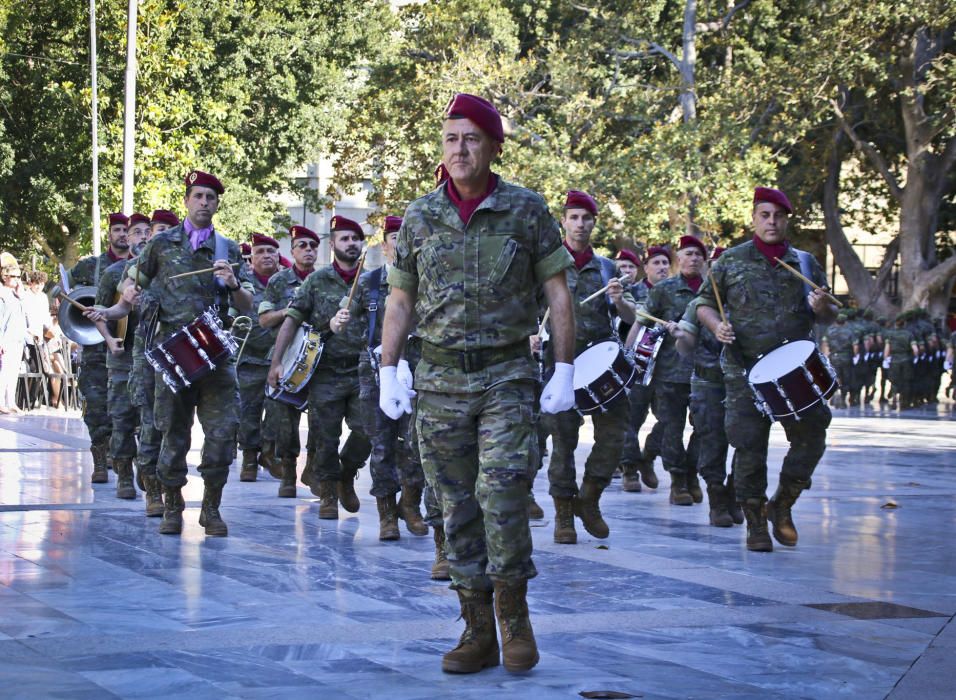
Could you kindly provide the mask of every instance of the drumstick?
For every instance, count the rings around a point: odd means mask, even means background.
[[[72,305],[82,312],[89,310],[90,308],[78,302],[71,298],[66,294],[60,290],[59,295],[60,296],[67,301]]]
[[[349,309],[358,284],[366,256],[367,248],[362,254],[359,260],[357,270],[348,296],[345,304],[343,308]]]
[[[208,268],[192,271],[177,274],[169,277],[170,280],[181,278],[213,271],[217,268],[211,267],[213,268]],[[232,263],[229,267],[237,267],[241,265],[241,263]]]
[[[775,257],[774,260],[784,267],[794,275],[812,287],[813,289],[823,291],[826,297],[841,308],[844,307],[842,303],[832,295],[800,272],[780,259]]]
[[[606,292],[610,286],[610,284],[607,285],[586,298],[580,301],[578,305],[583,305],[587,303],[600,296]],[[613,281],[622,282],[629,276],[623,274],[620,278],[617,278]]]
[[[715,297],[722,323],[726,324],[727,321],[720,295],[719,291],[711,271],[708,269],[708,275]]]
[[[642,316],[659,324],[666,326],[667,322],[663,320],[645,312],[639,309],[635,309],[635,314]]]
[[[544,315],[542,318],[537,335],[542,336],[545,330],[545,326],[549,318],[550,314],[550,307],[547,308]]]

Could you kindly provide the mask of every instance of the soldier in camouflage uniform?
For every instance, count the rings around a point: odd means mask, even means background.
[[[652,409],[657,420],[662,424],[661,449],[664,467],[671,475],[670,504],[687,506],[702,502],[703,496],[697,479],[697,437],[692,436],[686,450],[683,444],[683,435],[690,399],[690,382],[693,366],[692,358],[682,358],[676,348],[676,338],[679,333],[678,323],[702,284],[702,272],[706,258],[706,250],[702,242],[695,237],[687,235],[680,238],[678,254],[678,273],[653,287],[641,310],[666,322],[667,334],[658,354],[653,380],[654,394]],[[636,328],[632,330],[627,342],[629,346],[636,341]],[[642,317],[641,323],[649,328],[654,322]]]
[[[654,471],[654,463],[661,450],[661,435],[663,424],[659,422],[655,423],[645,442],[644,449],[640,446],[639,433],[650,411],[654,396],[653,382],[649,385],[635,383],[631,388],[629,399],[630,426],[626,434],[621,463],[623,475],[622,490],[632,492],[641,491],[640,480],[649,488],[656,489],[660,483]],[[639,307],[645,305],[649,293],[655,284],[662,282],[670,276],[671,258],[667,249],[659,246],[650,246],[643,266],[644,276],[642,280],[631,286],[629,290]],[[626,339],[630,329],[621,337]]]
[[[276,334],[270,329],[261,327],[259,323],[258,310],[263,299],[268,281],[278,270],[278,242],[272,237],[255,233],[251,243],[251,266],[244,270],[244,280],[251,285],[253,292],[252,309],[246,314],[250,319],[251,325],[248,333],[237,333],[241,338],[242,352],[236,364],[240,405],[240,421],[238,433],[238,445],[242,455],[240,481],[254,482],[257,477],[259,456],[262,446],[262,422],[265,397],[265,390],[271,352]],[[236,310],[230,310],[230,315],[237,316]]]
[[[846,396],[851,384],[851,359],[852,347],[855,340],[852,327],[848,323],[848,314],[840,311],[834,323],[829,326],[822,340],[822,351],[826,355],[837,374],[840,387],[832,400],[835,408],[843,408],[846,404]]]
[[[141,286],[150,289],[156,297],[158,325],[155,343],[159,344],[213,306],[223,315],[230,304],[241,313],[248,313],[252,304],[252,291],[249,282],[239,282],[234,270],[242,266],[239,245],[213,231],[212,220],[224,189],[218,179],[207,173],[192,171],[186,178],[185,207],[188,215],[182,224],[159,233],[150,240],[129,276]],[[186,460],[194,417],[198,415],[205,436],[199,469],[204,482],[204,492],[199,521],[207,536],[227,536],[228,529],[219,511],[223,489],[234,457],[238,424],[238,389],[234,363],[228,361],[176,393],[163,381],[156,380],[154,424],[163,434],[157,469],[164,491],[164,514],[159,529],[160,534],[180,534],[183,526],[182,512],[186,506],[181,492],[187,477]],[[212,268],[214,272],[174,278],[176,274]]]
[[[360,504],[354,489],[355,475],[371,453],[371,445],[363,431],[359,400],[358,358],[364,346],[366,329],[359,323],[352,323],[350,310],[343,307],[357,274],[364,233],[358,223],[341,216],[334,216],[331,225],[331,240],[334,258],[332,265],[316,269],[297,290],[279,330],[269,376],[269,384],[276,387],[280,373],[280,360],[299,326],[307,322],[325,338],[324,350],[309,384],[309,463],[312,473],[310,479],[319,483],[319,519],[338,519],[338,501],[349,512],[357,512]],[[344,419],[351,433],[340,456],[338,448]]]
[[[489,169],[505,138],[499,113],[487,100],[460,93],[449,104],[442,127],[443,163],[450,177],[435,190],[408,206],[398,240],[396,265],[389,271],[390,294],[383,333],[383,365],[380,372],[380,408],[393,419],[411,411],[410,393],[397,379],[397,364],[414,318],[422,341],[422,359],[416,370],[417,424],[422,462],[430,483],[437,485],[443,506],[450,570],[466,627],[457,647],[442,658],[445,672],[470,673],[501,663],[494,619],[499,620],[505,669],[514,672],[529,670],[539,659],[528,611],[527,580],[535,576],[527,504],[529,481],[536,464],[535,400],[537,368],[530,354],[528,338],[536,332],[536,292],[542,288],[550,307],[555,373],[541,393],[541,411],[555,413],[573,406],[573,311],[564,272],[573,260],[561,243],[558,227],[540,195],[503,181]]]
[[[576,481],[574,452],[577,447],[582,416],[574,409],[544,417],[543,421],[552,438],[552,450],[548,472],[550,491],[555,507],[554,542],[561,544],[573,544],[578,542],[573,519],[577,514],[589,534],[602,539],[608,537],[609,529],[600,512],[599,499],[620,462],[624,439],[629,420],[626,394],[622,393],[601,410],[591,413],[594,439],[591,451],[586,461],[580,491]],[[635,303],[616,276],[616,269],[612,261],[593,252],[590,241],[598,210],[595,200],[587,193],[571,190],[567,195],[561,222],[565,234],[564,245],[574,259],[574,267],[567,269],[567,280],[575,310],[575,354],[580,355],[590,344],[615,338],[614,319],[619,315],[623,321],[633,324]],[[553,373],[554,360],[550,344],[545,354],[545,379]],[[606,286],[606,293],[584,302]]]
[[[770,503],[766,502],[768,444],[771,420],[757,409],[746,372],[761,354],[771,351],[783,341],[811,338],[814,323],[831,323],[837,311],[820,289],[808,293],[804,284],[774,259],[782,260],[794,268],[806,270],[807,276],[822,287],[826,284],[825,273],[811,255],[795,252],[786,239],[788,216],[793,211],[787,196],[778,190],[757,187],[754,197],[754,240],[727,250],[711,269],[716,290],[707,281],[701,290],[697,317],[725,346],[721,359],[727,393],[725,423],[728,441],[735,449],[734,470],[736,497],[742,505],[747,522],[747,548],[754,551],[772,551],[773,545],[767,530],[767,517],[773,524],[773,534],[779,543],[792,547],[798,540],[790,511],[802,491],[810,487],[813,471],[825,451],[826,431],[831,419],[829,408],[821,401],[801,412],[799,421],[792,418],[781,421],[791,446],[782,465],[779,485]],[[725,324],[718,314],[715,293],[719,293],[729,319]]]
[[[883,335],[884,339],[883,366],[888,375],[891,385],[890,407],[903,410],[912,407],[912,387],[914,359],[918,357],[918,343],[912,333],[905,328],[907,317],[905,313],[900,313],[896,319],[894,328],[885,330]]]
[[[108,371],[106,365],[106,348],[104,342],[95,345],[83,347],[79,368],[78,387],[84,399],[83,417],[90,436],[93,461],[92,483],[108,483],[108,457],[111,427],[108,406]],[[129,257],[129,248],[127,236],[128,218],[120,213],[109,214],[109,248],[98,257],[90,256],[78,262],[69,273],[69,283],[71,287],[90,286],[98,289],[100,277],[111,264]]]
[[[876,390],[876,376],[882,360],[882,329],[871,309],[866,309],[862,314],[864,361],[865,365],[863,384],[864,392],[863,401],[868,404],[875,398]]]

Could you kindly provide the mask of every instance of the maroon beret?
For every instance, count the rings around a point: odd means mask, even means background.
[[[457,93],[449,102],[445,112],[445,118],[466,118],[473,122],[495,141],[502,143],[505,139],[502,122],[500,114],[493,104],[480,97],[465,93]]]
[[[252,246],[248,243],[242,242],[244,243],[240,243],[240,249],[242,257],[247,257],[251,256],[252,252]]]
[[[775,204],[786,210],[790,214],[794,213],[792,206],[786,195],[780,190],[771,188],[757,187],[754,192],[753,203],[755,207],[759,202],[766,202]]]
[[[388,215],[390,216],[386,216],[384,231],[387,234],[393,232],[397,232],[400,228],[403,221],[402,217]]]
[[[117,225],[129,226],[129,221],[128,217],[124,214],[119,212],[109,214],[108,218],[110,227]]]
[[[295,225],[290,228],[290,233],[293,241],[304,238],[310,239],[317,243],[320,243],[320,238],[315,232],[308,228],[300,225]]]
[[[175,226],[179,225],[180,221],[176,214],[169,210],[158,209],[153,211],[151,219],[151,224],[160,223],[168,224],[170,226]]]
[[[723,247],[715,246],[711,253],[710,261],[716,261],[722,254],[726,249]]]
[[[287,268],[292,268],[293,262],[281,254],[279,256],[279,263],[282,267]]]
[[[616,259],[620,261],[621,260],[626,260],[631,262],[639,267],[640,263],[639,259],[635,253],[627,249],[623,249],[619,251]]]
[[[213,175],[199,170],[193,170],[185,177],[185,184],[187,189],[193,186],[198,186],[207,187],[213,190],[221,196],[224,192],[224,188],[220,180]]]
[[[683,250],[687,248],[695,247],[699,249],[704,257],[705,259],[707,256],[707,251],[705,245],[697,237],[690,235],[685,235],[680,237],[679,241],[678,250]]]
[[[148,225],[150,224],[150,219],[146,215],[136,212],[129,217],[128,222],[128,226],[133,226],[142,223]]]
[[[662,255],[666,257],[670,260],[670,253],[667,248],[660,246],[651,246],[646,250],[645,261],[644,259],[645,264],[653,258],[657,256]]]
[[[336,215],[332,217],[330,229],[331,231],[344,230],[349,230],[355,232],[360,238],[364,240],[365,235],[363,230],[358,223],[348,218]]]
[[[279,243],[274,238],[264,234],[257,233],[253,233],[251,247],[264,246],[270,246],[278,249]]]
[[[590,212],[593,216],[597,216],[598,212],[597,204],[593,197],[584,192],[575,190],[568,190],[567,197],[564,206],[565,209],[571,209],[573,208],[584,209]]]

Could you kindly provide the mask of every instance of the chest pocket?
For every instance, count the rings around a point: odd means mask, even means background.
[[[755,302],[757,296],[753,287],[745,270],[730,270],[725,277],[727,301],[731,309],[735,309],[739,312],[745,310]]]
[[[479,276],[487,288],[494,289],[509,283],[521,284],[526,281],[531,256],[529,248],[512,231],[482,231],[479,235],[478,249],[479,261]]]

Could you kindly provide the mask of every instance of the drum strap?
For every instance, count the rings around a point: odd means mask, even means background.
[[[812,258],[811,254],[805,251],[793,248],[793,251],[797,254],[801,273],[807,278],[811,278],[812,270],[812,266],[811,264]],[[812,289],[808,283],[804,282],[804,296],[806,309],[812,313],[806,298],[811,293]]]
[[[228,244],[226,238],[214,231],[215,247],[214,260],[228,260]],[[228,307],[229,301],[229,294],[224,282],[219,277],[213,276],[215,291],[220,306]]]
[[[370,353],[373,347],[375,330],[377,321],[378,303],[380,296],[381,285],[385,270],[384,264],[377,274],[371,276],[369,293],[370,301],[368,309],[368,320],[367,343]]]
[[[600,260],[600,266],[602,281],[602,287],[607,287],[611,280],[617,277],[616,268],[611,260],[602,257]],[[607,295],[605,295],[607,306],[607,310],[611,324],[612,330],[614,326],[614,319],[617,315],[616,308]]]

